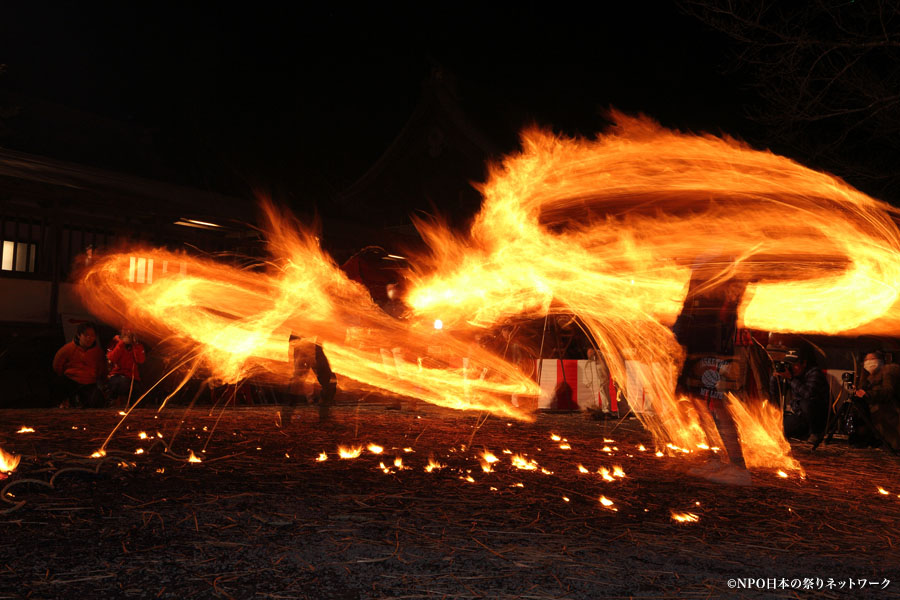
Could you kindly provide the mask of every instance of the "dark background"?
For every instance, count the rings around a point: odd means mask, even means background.
[[[216,4],[120,3],[32,3],[4,4],[0,10],[0,94],[0,145],[243,197],[264,190],[297,209],[329,210],[330,201],[359,178],[389,145],[415,107],[423,83],[436,66],[454,76],[465,111],[483,125],[504,153],[515,149],[517,131],[532,122],[572,134],[593,135],[604,127],[605,108],[646,113],[670,126],[699,131],[725,132],[852,178],[854,172],[840,173],[840,164],[767,135],[766,126],[747,116],[765,104],[759,65],[742,63],[739,54],[745,46],[725,29],[697,16],[697,8],[668,2],[624,3],[507,2],[477,3],[387,3],[319,5],[243,4],[227,8]],[[870,185],[869,190],[890,197],[894,190]],[[27,116],[52,113],[53,120]]]

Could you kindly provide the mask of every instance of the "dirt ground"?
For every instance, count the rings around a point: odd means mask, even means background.
[[[415,412],[386,410],[383,405],[341,405],[334,410],[334,424],[320,427],[314,407],[301,409],[281,428],[273,406],[222,410],[173,408],[134,411],[115,434],[104,457],[90,459],[119,420],[115,411],[0,411],[0,448],[22,456],[21,465],[0,483],[0,598],[311,598],[320,599],[401,598],[900,598],[900,460],[880,450],[854,450],[839,442],[812,452],[806,443],[793,446],[807,476],[782,478],[770,470],[754,470],[754,488],[727,487],[691,477],[685,472],[702,457],[666,449],[662,457],[636,421],[594,421],[581,414],[541,414],[530,424],[425,406]],[[740,578],[785,580],[787,588],[764,590],[733,589],[728,582]],[[339,459],[338,445],[364,447],[356,459]],[[516,468],[511,462],[516,452],[537,465],[532,471]],[[626,475],[607,482],[597,470],[617,467]],[[481,468],[485,449],[499,458],[488,473]],[[676,523],[672,512],[695,514],[696,522]],[[371,442],[384,447],[381,455],[364,448]],[[444,466],[426,472],[430,457]],[[190,450],[203,462],[187,462]],[[16,433],[23,425],[35,432]]]

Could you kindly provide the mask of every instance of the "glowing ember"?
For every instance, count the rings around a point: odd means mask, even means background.
[[[884,495],[889,495],[889,492],[887,491],[883,488],[879,486],[877,489],[878,493]]]
[[[414,449],[410,447],[405,447],[407,448],[403,448],[403,452],[406,453],[413,453],[414,451]]]
[[[543,467],[542,466],[540,470],[542,474],[547,475],[552,475],[553,473],[553,472]]]
[[[106,456],[106,451],[102,449],[97,451],[96,451],[89,456],[92,458],[101,458],[105,456]]]
[[[518,454],[514,454],[511,458],[512,465],[517,468],[521,470],[536,470],[538,467],[538,463],[534,460],[530,460]]]
[[[570,502],[570,499],[568,497],[564,496],[562,496],[562,500],[565,502]]]
[[[200,463],[203,461],[195,455],[192,450],[189,453],[188,462],[193,463]]]
[[[602,442],[606,444],[611,443],[615,443],[615,440],[606,438],[604,438]]]
[[[444,468],[446,466],[436,461],[430,457],[428,464],[423,468],[426,472],[430,473],[435,470],[439,470]]]
[[[20,463],[21,457],[12,453],[7,453],[0,447],[0,473],[8,474],[15,470]]]
[[[626,476],[621,466],[617,465],[613,467],[613,476],[617,478],[625,478]]]
[[[710,448],[707,444],[703,443],[699,443],[701,444],[697,444],[697,448],[707,450]]]
[[[674,521],[682,523],[696,522],[699,521],[699,516],[693,513],[680,513],[672,512],[671,517]]]
[[[614,479],[610,473],[609,469],[605,467],[601,467],[598,471],[598,474],[600,474],[604,480],[611,482],[615,480]]]
[[[608,452],[606,453],[612,452],[612,448],[611,448],[608,446],[604,446],[602,449],[603,452]]]
[[[386,474],[392,473],[391,472],[390,468],[385,466],[384,462],[380,462],[379,464],[379,468]]]
[[[328,460],[328,456],[326,452],[321,452],[316,459],[317,462],[323,462]]]
[[[471,483],[475,483],[475,479],[470,475],[469,475],[465,477],[464,480]]]
[[[383,452],[384,448],[381,446],[374,444],[370,444],[367,446],[367,450],[371,453],[376,454],[380,454]],[[356,457],[352,457],[350,458],[354,458]]]
[[[561,449],[566,450],[572,449],[571,448],[570,444],[566,443],[563,443],[559,445],[560,450]]]
[[[614,503],[610,500],[604,496],[600,496],[599,500],[602,505],[606,507],[612,507]]]
[[[579,472],[582,473],[589,473],[589,470],[581,464],[579,464],[578,467]]]
[[[660,457],[664,457],[664,456],[663,452],[659,451],[658,450],[655,454],[655,456]]]
[[[788,478],[788,474],[782,470],[779,470],[777,473],[778,476],[782,478]]]
[[[355,446],[351,447],[339,446],[338,449],[338,454],[341,459],[354,459],[360,456],[363,450],[363,446]]]
[[[138,455],[142,454],[145,452],[143,448],[138,448],[137,450],[136,448],[135,454]]]
[[[28,433],[32,433],[36,431],[32,427],[23,426],[15,433],[21,434]]]
[[[400,469],[404,468],[403,465],[403,461],[401,457],[395,457],[393,464],[396,468]]]
[[[508,455],[512,454],[512,451],[508,449],[504,449],[503,448],[502,453]]]
[[[482,454],[482,459],[483,457],[484,461],[490,464],[492,464],[498,462],[499,460],[494,454],[488,451],[486,451]]]
[[[638,450],[642,452],[646,451],[646,450],[645,446],[641,445],[639,445],[638,448]]]
[[[556,434],[551,434],[550,439],[554,441],[559,441],[562,439],[561,436],[560,436]]]
[[[147,433],[143,431],[138,434],[139,439],[143,439],[142,440],[149,438],[148,437]]]

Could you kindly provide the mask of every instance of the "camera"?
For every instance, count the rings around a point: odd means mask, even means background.
[[[774,361],[774,370],[778,373],[786,373],[790,371],[792,364],[796,363],[799,359],[799,352],[795,349],[787,349],[784,353],[782,360]]]
[[[854,373],[850,372],[844,372],[841,376],[842,383],[845,385],[848,390],[855,390],[854,377]]]

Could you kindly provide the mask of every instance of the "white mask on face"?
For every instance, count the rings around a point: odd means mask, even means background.
[[[883,361],[876,359],[868,359],[864,361],[863,368],[870,374],[871,374],[883,365]]]

